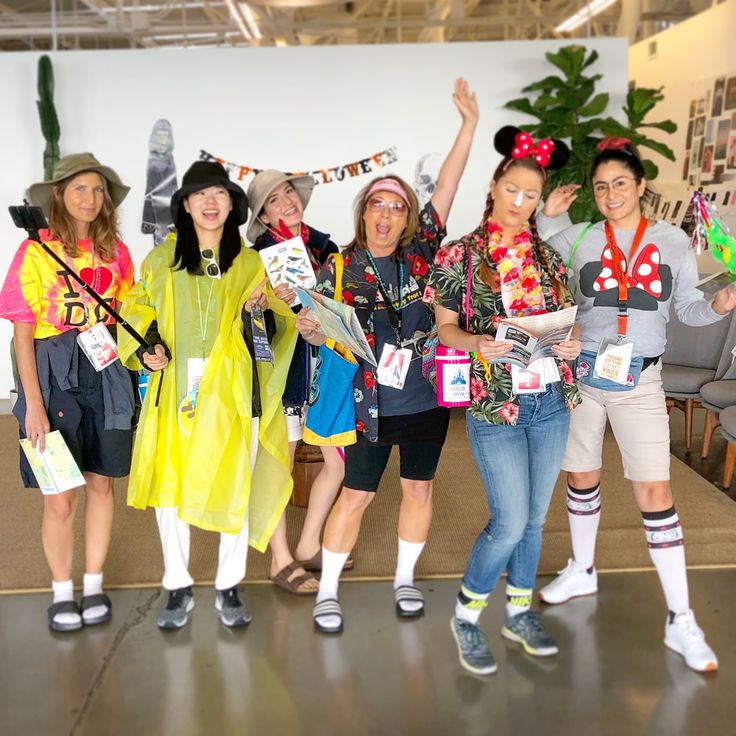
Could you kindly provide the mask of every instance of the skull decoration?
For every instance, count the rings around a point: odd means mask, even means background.
[[[429,153],[422,156],[417,163],[415,169],[415,179],[413,187],[419,201],[420,208],[423,208],[431,198],[435,190],[440,169],[442,165],[444,158],[443,154],[437,153]]]

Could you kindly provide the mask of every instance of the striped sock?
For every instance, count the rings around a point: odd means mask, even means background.
[[[506,592],[506,612],[509,617],[515,616],[528,610],[531,608],[533,589],[521,589],[507,583]]]
[[[490,593],[486,594],[481,594],[475,593],[462,586],[457,598],[455,613],[456,618],[469,622],[473,624],[477,624],[481,613],[486,606]]]
[[[601,504],[600,485],[587,489],[577,489],[568,485],[567,498],[568,518],[571,534],[574,559],[579,565],[587,570],[593,567],[597,533],[600,519]]]
[[[647,544],[651,558],[657,571],[670,613],[678,614],[689,610],[689,598],[685,560],[683,531],[674,506],[659,512],[642,512]]]

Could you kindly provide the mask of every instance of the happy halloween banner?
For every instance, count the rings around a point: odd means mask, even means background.
[[[309,175],[313,178],[315,185],[339,182],[370,173],[396,162],[398,158],[396,147],[391,147],[360,160],[353,162],[306,172],[284,172],[290,176],[294,175],[299,176]],[[229,175],[233,176],[239,181],[252,174],[257,175],[262,169],[227,161],[205,150],[200,150],[200,160],[208,161],[213,160],[222,164],[228,171]]]

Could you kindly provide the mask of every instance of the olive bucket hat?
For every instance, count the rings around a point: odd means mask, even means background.
[[[238,226],[244,224],[248,217],[248,198],[243,189],[229,178],[227,171],[219,162],[213,161],[198,161],[194,162],[185,173],[182,179],[182,186],[171,197],[171,213],[173,220],[177,222],[180,207],[183,199],[195,192],[214,186],[222,187],[228,190],[232,199],[233,209],[237,217]]]
[[[305,175],[288,174],[274,169],[260,171],[253,179],[248,189],[248,198],[252,206],[251,216],[246,233],[248,240],[253,244],[259,236],[267,230],[259,218],[264,205],[267,198],[275,188],[286,182],[291,182],[301,201],[304,208],[308,205],[314,186],[314,181],[311,176]]]
[[[106,180],[109,193],[113,202],[116,207],[120,205],[128,194],[130,187],[124,185],[118,174],[111,168],[103,165],[89,152],[66,155],[59,159],[55,166],[50,180],[32,184],[28,190],[29,199],[33,204],[42,208],[45,214],[49,216],[53,187],[67,179],[82,173],[90,171],[98,173]]]

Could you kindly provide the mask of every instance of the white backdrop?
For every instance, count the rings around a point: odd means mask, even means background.
[[[478,95],[481,118],[469,164],[448,222],[449,237],[456,237],[473,228],[481,215],[488,181],[498,159],[492,147],[493,133],[503,124],[529,122],[525,117],[502,109],[503,103],[521,95],[521,88],[555,71],[543,56],[565,42],[522,42],[292,48],[63,52],[52,55],[56,81],[55,100],[60,123],[62,154],[91,150],[103,163],[113,166],[132,189],[121,209],[121,230],[137,265],[153,243],[140,232],[149,136],[155,120],[166,117],[172,124],[178,178],[203,149],[232,162],[259,168],[311,170],[355,161],[392,146],[397,148],[398,161],[386,169],[413,181],[416,160],[428,152],[448,152],[461,120],[451,101],[454,78],[464,76]],[[36,72],[38,53],[0,54],[0,97],[5,103],[0,125],[0,274],[4,276],[22,236],[5,213],[8,205],[19,204],[28,184],[43,179],[42,156],[44,145],[36,110]],[[306,222],[331,233],[337,243],[351,239],[353,197],[374,173],[316,187],[307,212]],[[627,45],[624,39],[589,39],[585,46],[599,50],[600,59],[591,71],[604,74],[598,88],[611,93],[611,110],[620,110],[627,88]],[[0,398],[7,396],[12,383],[7,347],[13,328],[0,321]]]

